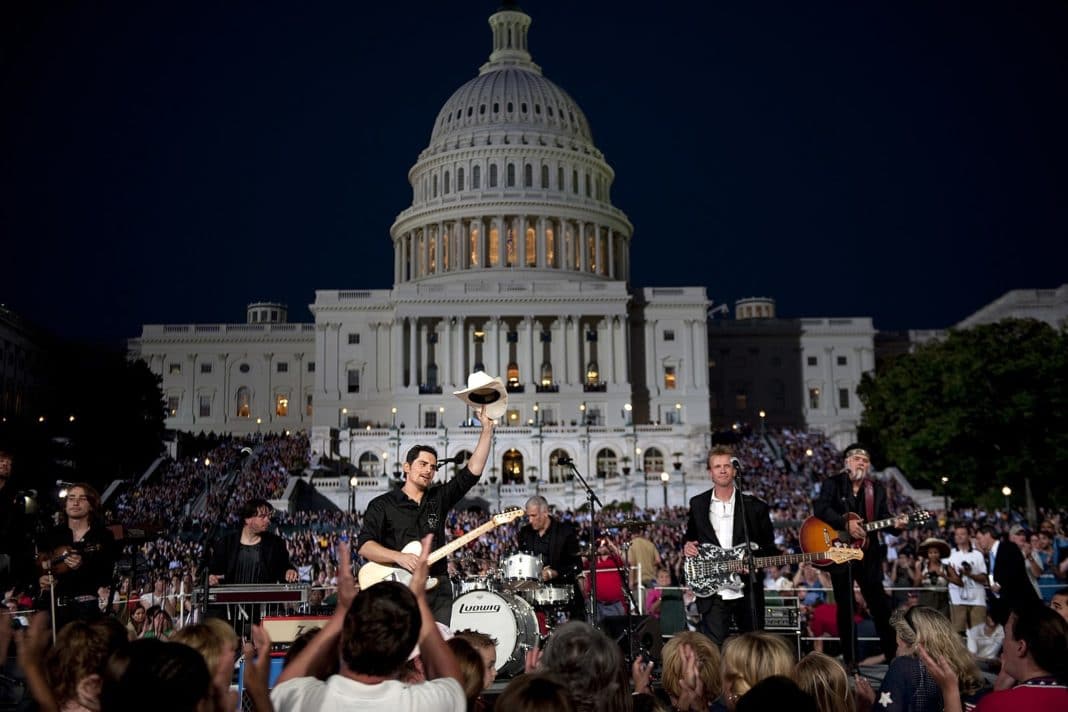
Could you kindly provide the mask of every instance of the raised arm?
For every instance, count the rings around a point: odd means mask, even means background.
[[[488,458],[493,436],[493,430],[495,423],[487,414],[484,406],[476,413],[482,427],[478,441],[473,452],[467,463],[467,469],[476,477],[483,473]]]

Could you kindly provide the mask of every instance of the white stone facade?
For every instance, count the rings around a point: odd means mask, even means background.
[[[801,362],[804,397],[802,409],[807,426],[811,430],[822,432],[839,448],[844,448],[854,441],[863,408],[856,394],[862,375],[874,369],[874,329],[871,318],[850,318],[801,319]]]
[[[436,446],[441,458],[474,446],[478,430],[464,426],[472,415],[450,392],[462,388],[470,371],[482,369],[507,381],[510,407],[496,434],[486,487],[517,499],[541,489],[556,504],[571,506],[571,486],[555,457],[567,454],[607,500],[630,498],[644,504],[651,488],[657,506],[661,488],[678,505],[687,493],[683,472],[702,472],[709,431],[706,311],[709,305],[704,287],[630,288],[629,248],[633,229],[625,214],[609,202],[613,171],[594,144],[585,116],[568,94],[544,77],[527,50],[528,15],[508,8],[492,15],[493,49],[488,62],[446,102],[434,123],[430,142],[409,172],[413,200],[392,225],[394,287],[390,290],[319,290],[312,308],[315,324],[287,324],[281,307],[275,324],[269,303],[250,305],[246,325],[148,325],[130,348],[160,374],[171,411],[167,426],[188,431],[245,432],[309,429],[313,453],[346,457],[368,476],[359,478],[357,506],[381,490],[408,448],[417,442]],[[347,493],[348,483],[337,482],[335,496]],[[669,471],[670,489],[659,479]]]

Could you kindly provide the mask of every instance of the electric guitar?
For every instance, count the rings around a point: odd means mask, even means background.
[[[742,590],[743,584],[739,574],[749,563],[745,558],[745,543],[727,549],[708,543],[701,543],[697,556],[685,558],[684,568],[687,584],[697,597],[706,598],[724,589]],[[863,550],[842,546],[831,546],[828,550],[810,553],[792,554],[753,558],[752,565],[758,569],[767,566],[777,566],[826,558],[841,563],[851,560],[863,559]]]
[[[845,514],[847,530],[838,530],[814,516],[808,517],[802,524],[799,537],[802,550],[806,552],[817,552],[825,551],[835,544],[861,549],[867,547],[867,533],[901,525],[901,520],[904,516],[908,520],[903,524],[909,528],[923,524],[931,518],[930,513],[924,510],[915,510],[889,518],[867,522],[861,525],[865,532],[865,537],[855,540],[848,531],[848,523],[862,519],[859,515],[852,512]],[[837,562],[827,559],[813,562],[818,566],[826,566]]]
[[[514,507],[495,515],[485,523],[429,554],[428,566],[434,563],[499,526],[509,523],[526,514],[522,508]],[[358,573],[358,583],[362,590],[384,581],[396,581],[409,586],[413,574],[400,567],[386,565],[373,562],[368,562],[361,567]],[[420,541],[411,541],[401,551],[405,553],[419,555],[423,549]],[[435,577],[429,577],[425,588],[429,590],[436,586],[438,581]]]

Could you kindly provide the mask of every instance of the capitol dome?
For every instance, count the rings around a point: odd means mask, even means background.
[[[542,75],[541,68],[533,62],[526,39],[532,19],[511,2],[489,18],[493,36],[492,52],[476,77],[463,85],[447,100],[435,119],[429,144],[409,172],[413,204],[398,216],[390,231],[395,251],[394,284],[428,280],[471,278],[473,273],[497,270],[537,272],[537,279],[604,279],[628,282],[631,225],[625,214],[611,204],[610,190],[615,174],[593,142],[588,120],[576,102],[562,89]]]

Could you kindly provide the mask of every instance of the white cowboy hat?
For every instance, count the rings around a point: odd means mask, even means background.
[[[478,410],[485,406],[487,415],[494,420],[499,420],[506,414],[508,397],[505,385],[499,377],[492,377],[482,371],[475,371],[469,375],[467,388],[454,392],[456,396],[474,409]]]

